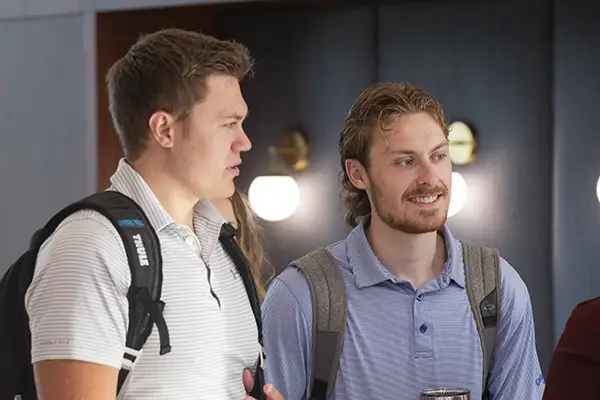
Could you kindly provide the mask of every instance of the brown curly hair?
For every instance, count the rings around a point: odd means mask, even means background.
[[[375,133],[389,130],[389,125],[397,118],[411,113],[427,112],[442,128],[448,137],[448,126],[441,104],[434,98],[423,90],[408,83],[401,83],[376,83],[363,90],[352,106],[345,121],[340,135],[339,146],[342,170],[341,175],[342,187],[342,197],[348,209],[346,216],[346,222],[352,227],[358,226],[359,220],[371,213],[371,207],[367,194],[364,190],[356,188],[351,182],[345,168],[345,162],[349,159],[358,160],[368,171],[370,163],[369,156],[373,139]]]

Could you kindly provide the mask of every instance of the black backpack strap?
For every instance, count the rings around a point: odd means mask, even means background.
[[[37,232],[32,239],[32,246],[39,246],[49,237],[63,220],[74,212],[85,209],[89,209],[99,212],[111,222],[119,234],[123,242],[131,272],[131,285],[128,293],[129,307],[129,323],[126,341],[126,349],[119,375],[117,393],[121,388],[134,364],[140,351],[151,333],[153,325],[157,327],[159,334],[161,355],[168,353],[171,349],[168,329],[162,314],[165,304],[161,301],[162,277],[162,259],[159,239],[146,215],[136,202],[115,190],[96,193],[66,207],[54,216],[41,231]]]
[[[249,261],[239,246],[235,236],[237,231],[229,222],[222,225],[219,239],[223,247],[234,263],[239,274],[242,279],[254,316],[256,322],[258,334],[258,341],[261,347],[256,364],[256,369],[254,379],[254,385],[253,389],[249,394],[257,400],[264,400],[266,397],[262,389],[265,383],[263,370],[264,364],[263,339],[261,311],[259,298],[255,282],[252,276]]]

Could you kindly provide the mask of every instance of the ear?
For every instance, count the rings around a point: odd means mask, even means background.
[[[348,176],[351,182],[356,188],[366,190],[368,189],[370,185],[368,177],[366,170],[360,162],[354,159],[347,159],[345,162],[345,169]]]
[[[173,146],[175,138],[175,125],[176,121],[171,114],[161,111],[157,111],[150,116],[149,123],[149,137],[164,148],[170,148]]]

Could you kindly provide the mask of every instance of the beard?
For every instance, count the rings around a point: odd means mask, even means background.
[[[371,196],[374,208],[382,221],[388,226],[393,229],[408,234],[421,234],[438,231],[443,227],[447,220],[448,204],[440,202],[440,207],[432,209],[414,209],[409,205],[402,205],[402,199],[398,200],[396,196],[391,196],[383,190],[371,180]],[[441,193],[443,197],[448,195],[448,189],[444,186],[440,184],[439,186],[421,185],[407,195],[402,197],[406,199],[416,196],[426,196]]]

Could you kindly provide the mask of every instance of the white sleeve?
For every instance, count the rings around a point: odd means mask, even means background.
[[[131,278],[124,247],[117,230],[105,217],[95,211],[83,210],[67,218],[44,244],[38,256],[33,280],[25,296],[25,305],[29,316],[32,339],[32,362],[54,359],[73,359],[105,365],[119,369],[123,355],[128,324],[128,304],[127,295]]]

